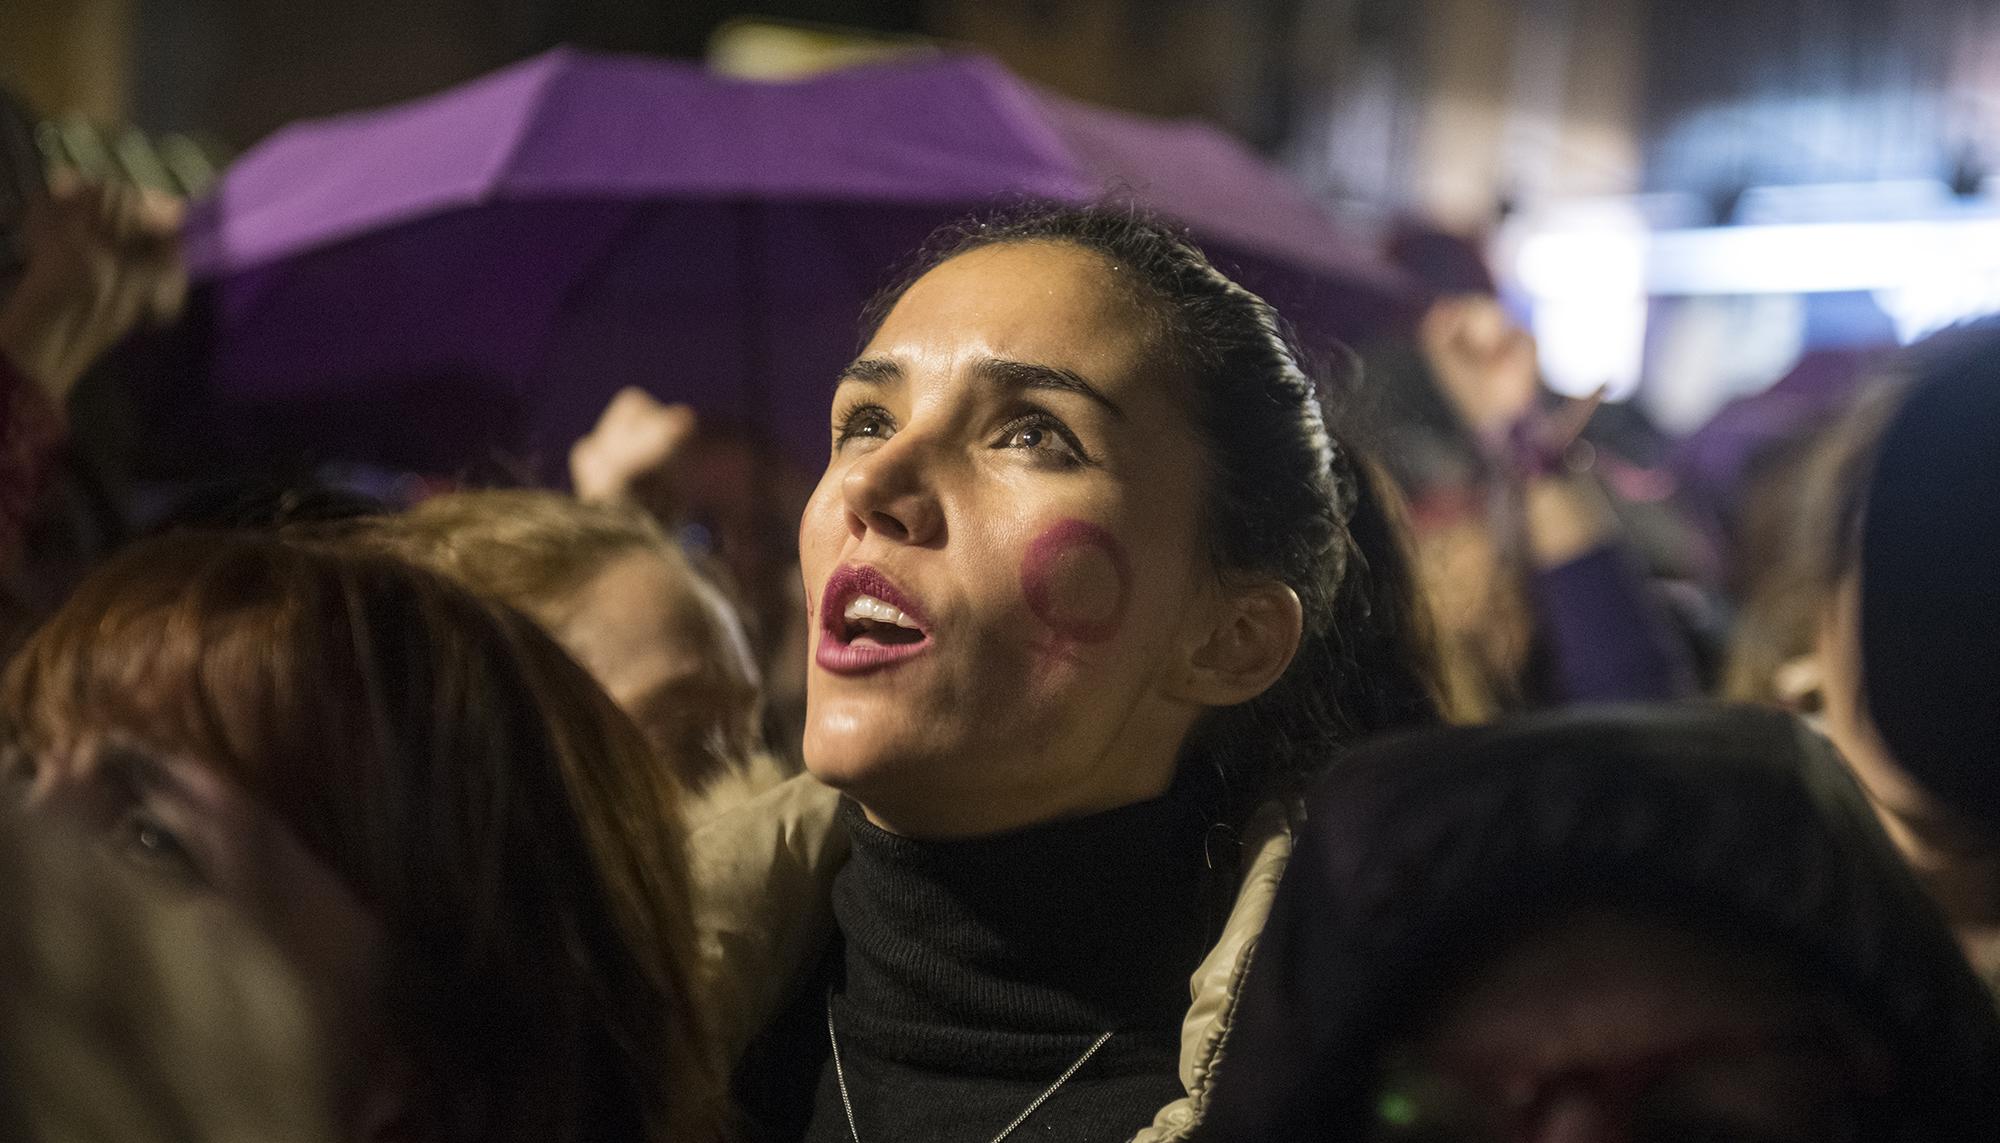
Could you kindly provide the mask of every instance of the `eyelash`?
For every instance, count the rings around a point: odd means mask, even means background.
[[[872,417],[872,423],[878,425],[889,425],[893,421],[886,409],[874,404],[863,403],[849,407],[835,418],[834,447],[839,449],[854,439],[863,435],[857,428],[864,420]]]
[[[1044,410],[1035,409],[1012,419],[1000,432],[1000,441],[1005,442],[1024,429],[1041,429],[1053,434],[1063,442],[1067,455],[1055,458],[1066,464],[1096,464],[1096,459],[1084,449],[1075,434],[1058,418]],[[1030,451],[1051,452],[1045,444]],[[1008,447],[1004,443],[995,447]]]
[[[1000,430],[995,448],[1009,447],[1004,443],[1022,430],[1033,428],[1046,430],[1060,439],[1070,455],[1056,458],[1065,463],[1097,464],[1096,458],[1085,449],[1076,435],[1058,418],[1045,410],[1033,409],[1013,418]],[[834,445],[836,451],[855,439],[880,435],[879,429],[892,426],[893,420],[888,412],[878,405],[864,403],[845,410],[835,418]],[[1044,445],[1027,447],[1024,451],[1054,452]],[[879,431],[872,433],[864,431],[871,428]]]

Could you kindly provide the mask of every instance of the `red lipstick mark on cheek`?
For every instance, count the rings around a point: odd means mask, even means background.
[[[1054,524],[1031,542],[1022,560],[1020,575],[1024,597],[1032,613],[1062,641],[1085,644],[1102,642],[1119,633],[1131,586],[1130,563],[1124,549],[1108,530],[1083,520],[1067,519]]]

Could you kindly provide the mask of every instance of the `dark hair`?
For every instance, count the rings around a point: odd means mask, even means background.
[[[2000,469],[1994,465],[1994,438],[2000,431],[2000,319],[1989,318],[1940,333],[1924,342],[1910,369],[1911,387],[1882,436],[1864,495],[1867,509],[1852,546],[1860,583],[1859,637],[1867,708],[1897,764],[1925,790],[1990,831],[2000,831],[2000,706],[1993,697],[2000,678],[1995,652],[2000,650],[2000,589],[1993,578],[2000,551],[2000,523],[1993,504],[2000,495]]]
[[[267,534],[186,532],[137,542],[94,573],[8,667],[0,709],[24,757],[57,751],[88,734],[121,731],[147,747],[193,757],[260,800],[330,867],[385,928],[393,983],[385,1010],[431,1082],[437,1137],[452,1142],[713,1139],[726,1114],[695,1005],[689,892],[675,784],[601,688],[523,615],[479,600],[443,577],[379,555]]]
[[[2000,1020],[1943,919],[1896,854],[1866,799],[1824,742],[1790,717],[1764,709],[1695,706],[1553,714],[1503,725],[1406,735],[1356,751],[1308,797],[1308,817],[1259,944],[1218,1074],[1204,1140],[1360,1138],[1386,1049],[1422,1027],[1472,968],[1547,927],[1599,911],[1662,922],[1700,937],[1719,935],[1772,959],[1806,989],[1838,1001],[1888,1056],[1889,1086],[1876,1107],[1895,1127],[1881,1138],[1940,1143],[1989,1138],[2000,1111]]]
[[[1125,206],[1029,208],[951,226],[934,235],[908,276],[872,303],[864,319],[864,342],[878,329],[897,300],[925,272],[961,254],[998,244],[1043,243],[1072,245],[1102,256],[1159,324],[1193,407],[1191,421],[1203,438],[1212,479],[1203,522],[1213,565],[1220,573],[1270,576],[1297,592],[1304,614],[1303,642],[1280,681],[1252,701],[1214,711],[1195,732],[1191,755],[1213,766],[1223,782],[1223,813],[1234,817],[1264,798],[1295,788],[1346,745],[1377,730],[1433,721],[1436,708],[1407,563],[1377,474],[1329,432],[1318,386],[1308,374],[1285,323],[1271,306],[1218,270],[1186,236]]]

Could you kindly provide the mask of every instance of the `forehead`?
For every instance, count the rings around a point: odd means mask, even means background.
[[[1512,1053],[1524,1063],[1552,1065],[1599,1058],[1618,1058],[1719,1034],[1750,1034],[1783,1025],[1807,1010],[1808,997],[1773,951],[1744,948],[1666,923],[1615,915],[1578,917],[1520,940],[1479,971],[1447,1013],[1439,1034],[1446,1045],[1489,1054]]]
[[[1032,361],[1069,368],[1107,388],[1130,388],[1141,382],[1159,338],[1159,322],[1136,298],[1133,287],[1105,256],[1065,242],[1020,242],[984,247],[956,256],[927,272],[903,294],[871,341],[864,355],[893,355],[943,367],[973,356]]]

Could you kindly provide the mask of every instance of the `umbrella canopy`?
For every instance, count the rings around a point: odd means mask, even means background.
[[[630,384],[775,433],[788,450],[817,462],[826,449],[825,400],[831,378],[854,350],[859,308],[941,221],[1002,202],[1127,198],[1189,226],[1221,264],[1274,301],[1316,345],[1377,332],[1409,317],[1416,299],[1406,280],[1344,240],[1303,192],[1231,138],[1203,125],[1152,121],[1085,106],[1033,89],[986,59],[950,56],[777,84],[719,77],[685,64],[559,50],[414,104],[290,127],[243,157],[191,217],[187,248],[197,284],[197,396],[176,395],[183,422],[236,446],[305,448],[320,456],[444,470],[495,449],[557,458],[619,386]]]

